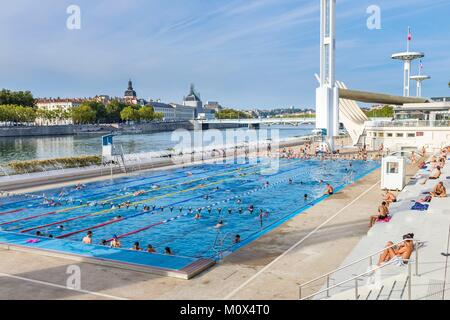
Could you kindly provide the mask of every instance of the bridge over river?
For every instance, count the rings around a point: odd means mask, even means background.
[[[252,118],[250,119],[213,119],[197,120],[193,121],[195,129],[201,129],[206,130],[212,128],[216,128],[233,126],[240,127],[247,127],[253,129],[259,129],[261,125],[296,125],[311,124],[315,124],[315,118]]]

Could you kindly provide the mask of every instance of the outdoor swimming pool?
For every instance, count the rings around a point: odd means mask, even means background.
[[[170,247],[176,256],[218,259],[224,254],[234,251],[323,199],[327,182],[333,185],[337,191],[379,167],[379,163],[374,161],[342,160],[332,161],[279,159],[279,169],[265,175],[261,173],[272,165],[265,157],[257,163],[229,164],[205,164],[167,170],[152,171],[117,179],[90,183],[80,190],[70,187],[26,195],[17,195],[0,198],[0,230],[34,238],[38,230],[45,236],[80,243],[88,230],[92,230],[94,244],[100,244],[102,240],[110,240],[114,234],[120,237],[123,249],[129,249],[137,240],[144,250],[150,243],[158,253],[163,253],[165,247]],[[238,233],[242,241],[236,244],[232,241]],[[214,228],[220,219],[223,223],[223,228]],[[128,206],[118,207],[128,201]],[[135,191],[141,191],[141,195],[135,195]],[[195,218],[196,213],[200,214],[200,219]],[[253,214],[248,209],[253,205]],[[143,206],[148,206],[149,210],[145,211]],[[309,199],[304,199],[306,193]]]

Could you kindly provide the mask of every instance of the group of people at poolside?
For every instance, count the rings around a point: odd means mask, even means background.
[[[421,170],[429,166],[431,170],[430,176],[426,178],[422,184],[424,184],[429,180],[436,180],[440,178],[442,173],[441,170],[445,164],[447,155],[450,153],[450,147],[446,147],[441,150],[439,157],[433,155],[428,162],[422,161],[418,161],[418,166]],[[388,190],[386,190],[383,196],[383,200],[381,204],[378,208],[377,214],[370,216],[369,228],[371,227],[378,221],[386,221],[390,218],[389,205],[392,203],[397,201],[395,194]],[[446,189],[443,181],[439,181],[433,188],[425,198],[419,200],[418,202],[430,202],[434,198],[443,198],[447,196]],[[425,156],[426,152],[425,148],[422,148],[421,156]],[[411,156],[415,157],[415,153]]]
[[[381,254],[377,265],[380,266],[385,263],[397,262],[401,265],[408,264],[412,254],[416,248],[416,244],[413,233],[408,233],[403,236],[403,239],[398,245],[391,241],[388,241],[385,248]],[[431,175],[425,180],[425,184],[429,179],[434,180],[439,179],[441,175],[441,170],[444,166],[447,158],[450,153],[450,146],[441,149],[439,157],[433,155],[428,162],[417,160],[416,154],[412,154],[411,159],[412,163],[418,163],[419,168],[423,169],[427,167],[431,168]],[[397,201],[397,199],[393,193],[387,190],[384,196],[383,201],[378,210],[378,215],[371,216],[370,221],[370,227],[377,221],[386,219],[389,215],[389,204]],[[443,181],[439,181],[424,199],[418,201],[430,202],[432,198],[442,198],[447,196],[446,189]],[[421,156],[425,156],[426,152],[425,148],[422,148]]]
[[[296,159],[303,159],[307,160],[309,159],[332,160],[342,159],[345,160],[362,160],[367,161],[369,158],[368,152],[365,147],[361,148],[356,152],[342,154],[339,149],[333,152],[321,150],[320,147],[316,147],[313,151],[312,149],[312,145],[308,144],[297,149],[291,148],[283,148],[279,154],[279,158]],[[377,154],[372,155],[372,160],[380,156]]]

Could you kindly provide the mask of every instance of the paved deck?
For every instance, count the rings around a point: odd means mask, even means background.
[[[429,180],[424,184],[425,177],[429,176],[430,170],[419,170],[412,180],[398,196],[398,202],[391,205],[392,220],[388,223],[377,223],[366,236],[362,238],[342,264],[344,266],[370,254],[378,251],[384,247],[387,241],[400,242],[404,234],[412,232],[417,240],[425,243],[419,248],[418,263],[418,275],[415,275],[415,264],[416,254],[413,253],[411,294],[412,299],[450,299],[450,272],[445,278],[446,259],[441,253],[447,253],[447,245],[450,228],[450,197],[442,198],[434,198],[431,202],[427,211],[410,210],[415,201],[425,197],[424,193],[431,191],[438,181],[443,181],[446,189],[450,191],[450,164],[448,160],[439,180]],[[380,271],[380,284],[384,286],[384,291],[389,290],[394,286],[393,294],[389,297],[382,293],[380,299],[408,299],[407,291],[402,292],[402,286],[406,284],[406,278],[408,271],[406,266],[390,265]],[[369,261],[367,260],[334,274],[331,280],[331,285],[344,281],[367,271],[369,266]],[[331,293],[333,299],[354,299],[354,281],[334,289]],[[370,291],[365,286],[368,280],[366,276],[360,282],[360,299],[365,299]],[[378,292],[382,288],[371,286],[373,293]],[[373,263],[377,263],[378,255],[374,257]],[[369,299],[377,298],[373,294]],[[323,294],[316,298],[325,298]],[[447,285],[444,292],[444,281]]]

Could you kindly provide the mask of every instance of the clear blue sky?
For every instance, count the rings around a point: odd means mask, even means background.
[[[121,96],[126,88],[128,78],[132,78],[139,96],[145,98],[159,98],[167,102],[180,102],[192,81],[205,100],[218,100],[222,105],[243,108],[269,108],[295,105],[303,107],[314,106],[316,81],[313,74],[318,72],[319,32],[319,0],[60,0],[15,0],[2,3],[0,14],[0,87],[16,90],[31,90],[36,97],[81,97],[105,94]],[[450,96],[447,84],[450,78],[450,0],[337,0],[337,77],[351,88],[402,94],[402,63],[390,59],[391,53],[406,50],[407,27],[412,26],[412,49],[426,52],[423,71],[433,78],[424,84],[423,94],[429,96]],[[366,27],[367,7],[373,4],[381,6],[382,30],[370,30]],[[67,8],[72,3],[81,7],[81,30],[66,29]]]

